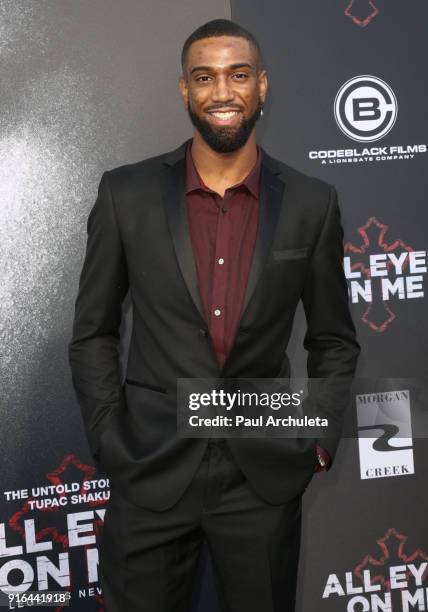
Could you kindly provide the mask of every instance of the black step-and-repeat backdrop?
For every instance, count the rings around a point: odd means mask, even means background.
[[[0,233],[2,276],[0,287],[1,427],[0,544],[0,588],[70,590],[70,609],[102,611],[97,546],[108,496],[108,480],[93,467],[72,389],[66,351],[86,236],[86,221],[103,170],[172,149],[191,133],[177,90],[181,45],[188,34],[205,20],[229,16],[252,31],[261,43],[270,77],[268,101],[259,128],[260,142],[271,154],[304,171],[333,183],[339,192],[345,233],[344,262],[352,310],[362,348],[358,374],[366,382],[355,390],[349,417],[362,435],[343,439],[333,471],[315,476],[305,495],[298,603],[298,612],[344,612],[428,610],[428,448],[424,433],[414,426],[415,381],[427,380],[427,196],[428,128],[426,73],[428,6],[424,0],[338,0],[334,2],[259,0],[157,2],[153,1],[73,0],[72,4],[51,0],[0,0],[0,64],[2,87],[0,122]],[[218,612],[209,561],[203,556],[195,591],[194,612]],[[305,329],[303,313],[299,311],[289,350],[296,376],[305,376],[305,355],[301,347]],[[399,415],[399,432],[379,442],[389,416]],[[129,303],[123,308],[129,322]]]
[[[428,442],[412,418],[416,399],[410,378],[421,379],[428,376],[427,269],[428,118],[426,76],[428,5],[425,1],[369,0],[322,2],[303,0],[297,2],[232,0],[232,16],[258,36],[269,68],[271,89],[262,131],[263,143],[273,154],[302,170],[333,183],[339,192],[345,233],[344,266],[348,280],[352,311],[362,349],[357,375],[371,380],[355,393],[352,410],[361,437],[343,440],[332,472],[314,478],[304,497],[305,515],[299,588],[298,612],[344,612],[428,610],[428,489]],[[375,410],[380,416],[379,426],[391,414],[399,415],[400,435],[381,446],[375,442],[385,431],[373,426],[371,439],[366,437]],[[300,348],[304,332],[304,319],[301,315],[294,341],[295,374],[304,374],[305,356]]]

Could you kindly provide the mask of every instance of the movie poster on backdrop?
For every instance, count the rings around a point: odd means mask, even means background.
[[[75,610],[93,610],[102,607],[102,592],[99,582],[99,560],[97,543],[102,531],[106,504],[110,496],[109,480],[98,473],[93,465],[85,464],[73,455],[67,455],[58,467],[36,482],[29,482],[27,487],[1,491],[2,521],[0,525],[0,590],[7,595],[0,603],[7,604],[10,595],[10,609],[43,604],[55,605],[57,611],[65,606]],[[49,595],[53,600],[38,601],[40,597],[45,599]]]

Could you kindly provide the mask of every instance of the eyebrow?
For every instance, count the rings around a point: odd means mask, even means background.
[[[237,63],[226,66],[226,68],[231,69],[236,69],[246,67],[254,71],[255,67],[249,63],[245,62],[239,62],[241,63]],[[203,70],[204,71],[209,71],[213,69],[213,67],[212,66],[204,65],[200,65],[193,67],[190,72],[190,74],[192,74],[197,71]]]

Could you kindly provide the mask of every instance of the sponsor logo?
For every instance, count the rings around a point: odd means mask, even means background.
[[[368,75],[359,75],[351,78],[339,87],[333,105],[334,117],[339,128],[346,137],[357,142],[364,143],[368,146],[341,148],[325,148],[309,151],[308,155],[310,160],[319,162],[323,165],[328,164],[342,165],[347,164],[365,163],[412,160],[418,155],[427,153],[427,143],[407,144],[395,144],[387,146],[372,145],[371,143],[381,140],[391,131],[396,121],[398,112],[398,104],[395,94],[390,85],[379,77]]]
[[[392,88],[380,78],[368,75],[351,78],[339,89],[334,102],[334,113],[337,124],[344,134],[354,140],[361,142],[371,142],[381,139],[391,130],[396,120],[398,111],[398,104]]]
[[[361,321],[376,332],[384,332],[396,317],[390,302],[413,299],[419,299],[424,297],[424,275],[427,271],[427,250],[415,250],[399,238],[388,239],[386,235],[389,229],[388,225],[383,224],[374,217],[370,217],[364,226],[357,229],[361,239],[360,245],[347,241],[344,246],[344,269],[348,284],[349,295],[352,303],[365,303],[367,306],[361,317]]]
[[[370,479],[414,474],[414,468],[410,402],[410,390],[398,390],[356,395],[356,403],[359,437],[358,441],[359,445],[360,471],[361,479]]]

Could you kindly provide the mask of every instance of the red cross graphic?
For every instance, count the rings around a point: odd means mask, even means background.
[[[389,528],[383,537],[377,539],[377,544],[381,551],[379,556],[366,555],[358,565],[354,568],[354,573],[363,583],[363,570],[369,569],[372,573],[377,572],[371,577],[370,584],[381,584],[387,592],[391,590],[391,583],[389,577],[389,568],[397,565],[414,563],[416,561],[428,561],[428,556],[420,547],[411,553],[407,553],[405,550],[406,543],[408,538],[393,528]],[[428,580],[428,567],[422,575],[422,585]],[[406,579],[410,581],[413,575],[410,570],[405,573]]]
[[[346,242],[344,246],[344,253],[362,254],[369,254],[372,245],[370,241],[374,240],[376,246],[387,253],[395,251],[395,250],[412,252],[414,249],[404,243],[401,239],[397,239],[389,244],[385,241],[385,235],[390,227],[378,221],[375,217],[370,217],[364,225],[357,230],[363,240],[359,247],[350,242]],[[351,271],[360,270],[363,276],[372,281],[372,301],[368,306],[361,318],[362,322],[368,325],[373,331],[380,332],[384,332],[387,326],[397,317],[380,295],[379,300],[382,306],[381,312],[378,312],[375,321],[374,309],[373,288],[373,279],[371,279],[370,266],[360,261],[352,264]],[[393,268],[392,261],[387,261],[386,266],[387,271]],[[403,266],[403,270],[407,267],[409,262],[407,256]],[[369,237],[369,231],[372,238]],[[378,281],[380,277],[376,277]]]
[[[355,5],[357,0],[351,0],[347,6],[344,12],[345,16],[351,18],[354,24],[361,27],[365,27],[379,14],[379,10],[371,0],[358,0],[358,8],[363,9],[360,14],[360,18],[355,15],[357,8]],[[362,14],[365,17],[361,17]]]

